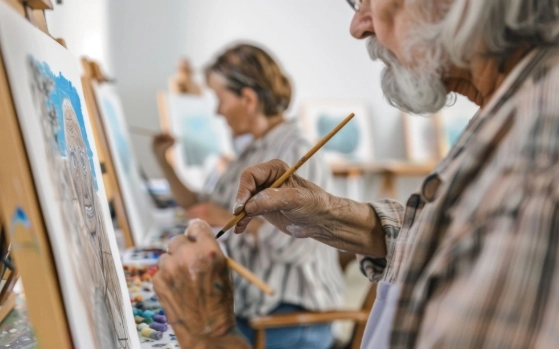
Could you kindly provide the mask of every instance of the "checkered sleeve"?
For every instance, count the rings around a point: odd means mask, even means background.
[[[403,205],[394,200],[385,199],[371,203],[370,202],[371,207],[375,210],[385,234],[385,238],[387,249],[387,256],[384,258],[374,258],[367,256],[358,255],[357,257],[359,261],[361,272],[372,282],[376,282],[380,281],[382,277],[387,264],[391,259],[394,253],[395,243],[401,228],[405,209]]]

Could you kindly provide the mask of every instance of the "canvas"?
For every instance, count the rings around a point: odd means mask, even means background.
[[[106,349],[139,348],[139,344],[113,230],[105,194],[101,172],[81,86],[78,61],[65,49],[48,36],[34,27],[5,3],[0,1],[0,45],[16,110],[57,270],[61,290],[74,346],[78,348],[102,348]]]
[[[355,113],[355,117],[343,128],[327,143],[323,147],[320,151],[329,162],[367,163],[374,161],[372,129],[370,122],[370,117],[366,103],[357,101],[313,100],[303,102],[301,115],[303,131],[313,144],[325,136],[336,126],[351,113]]]
[[[140,175],[140,169],[132,145],[123,109],[118,95],[115,88],[110,83],[94,84],[94,90],[112,159],[127,215],[136,245],[142,245],[154,227],[154,207],[145,182]]]
[[[437,161],[446,155],[450,149],[457,141],[465,129],[471,119],[480,108],[465,97],[458,96],[456,102],[452,105],[444,108],[438,113],[431,115],[411,115],[407,113],[402,113],[402,121],[407,160],[414,162],[424,162]]]
[[[204,188],[205,179],[214,169],[220,156],[232,154],[232,139],[230,130],[224,118],[216,114],[217,104],[214,96],[207,93],[202,96],[189,95],[167,94],[168,116],[171,129],[178,143],[173,148],[176,169],[180,177],[191,189],[199,192],[211,188]]]
[[[426,116],[417,115],[413,115],[406,113],[402,113],[402,123],[404,136],[406,156],[408,161],[416,163],[432,162],[440,159],[443,151],[442,136],[440,133],[441,120],[438,114]]]
[[[453,106],[445,108],[441,111],[441,125],[440,125],[443,145],[444,153],[448,152],[457,141],[469,122],[479,109],[479,106],[471,102],[464,97],[459,97]]]

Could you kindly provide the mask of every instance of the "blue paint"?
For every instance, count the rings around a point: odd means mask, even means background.
[[[32,60],[41,74],[49,79],[53,82],[54,86],[50,93],[49,98],[46,102],[47,109],[55,109],[59,126],[57,130],[57,137],[61,155],[67,158],[66,149],[65,134],[63,124],[64,124],[62,107],[64,99],[68,99],[72,105],[75,112],[82,136],[87,149],[87,154],[90,162],[90,166],[96,192],[98,190],[98,186],[94,162],[93,161],[93,154],[90,143],[88,140],[82,109],[80,97],[76,88],[73,84],[60,73],[57,75],[52,71],[47,63],[38,61],[33,56],[28,57]]]
[[[125,130],[123,130],[119,121],[118,116],[115,107],[111,101],[107,99],[102,99],[103,110],[107,113],[108,119],[110,123],[110,132],[113,136],[116,141],[117,153],[118,153],[119,161],[122,163],[127,174],[131,173],[132,167],[131,161],[132,155],[127,140],[125,136]]]
[[[12,219],[11,221],[12,225],[20,224],[24,226],[25,228],[29,229],[30,227],[30,222],[24,210],[20,207],[16,207],[16,209],[13,215],[12,214]]]
[[[360,131],[356,122],[350,122],[335,135],[329,142],[324,145],[325,150],[338,152],[350,158],[352,158],[357,150],[362,137],[362,131]],[[316,126],[318,133],[318,137],[322,138],[328,134],[328,133],[347,116],[345,114],[337,115],[330,115],[325,113],[319,115]]]
[[[153,317],[155,313],[154,312],[149,310],[145,310],[143,313],[143,317]]]
[[[181,142],[184,154],[186,164],[190,166],[199,166],[203,165],[207,157],[211,155],[219,155],[222,150],[222,145],[218,134],[212,121],[215,116],[210,114],[196,114],[183,117],[180,133],[181,137]]]

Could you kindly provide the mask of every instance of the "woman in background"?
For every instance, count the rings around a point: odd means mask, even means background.
[[[168,134],[157,135],[153,141],[153,148],[159,163],[170,185],[174,198],[185,209],[188,217],[204,219],[212,226],[221,227],[230,219],[235,208],[235,199],[241,173],[247,167],[273,159],[280,159],[292,165],[310,149],[310,145],[304,137],[295,122],[285,120],[284,113],[291,101],[291,85],[278,65],[264,50],[251,45],[241,44],[227,50],[208,66],[206,73],[207,84],[215,93],[219,102],[217,112],[225,118],[231,129],[234,137],[252,138],[252,142],[228,166],[210,194],[200,194],[189,190],[179,179],[173,168],[166,159],[165,153],[174,143],[174,139]],[[235,311],[239,328],[252,344],[254,334],[247,322],[255,316],[302,311],[324,311],[340,306],[343,296],[344,283],[338,262],[337,251],[312,239],[299,239],[286,235],[264,220],[253,219],[247,230],[250,234],[232,235],[224,242],[228,254],[270,285],[276,292],[274,296],[268,296],[242,278],[233,273],[235,288]],[[331,324],[306,327],[296,327],[272,329],[266,332],[266,348],[329,348],[333,341]],[[313,156],[297,173],[323,188],[327,188],[331,171],[320,156]]]

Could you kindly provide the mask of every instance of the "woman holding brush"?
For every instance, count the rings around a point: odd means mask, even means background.
[[[231,162],[211,192],[202,194],[191,191],[179,179],[173,168],[166,160],[165,153],[174,143],[174,139],[166,134],[155,136],[153,143],[154,151],[168,181],[176,201],[185,208],[188,216],[205,220],[212,226],[221,228],[226,224],[235,208],[235,198],[241,174],[245,168],[273,159],[278,158],[288,163],[294,163],[307,152],[310,147],[295,122],[286,120],[284,114],[291,100],[291,85],[277,63],[264,50],[251,45],[241,44],[228,49],[209,65],[206,71],[207,84],[215,93],[219,102],[217,113],[226,118],[234,137],[250,138],[251,142],[239,152],[237,159]],[[301,239],[283,234],[271,224],[261,219],[253,219],[247,228],[248,234],[234,235],[223,241],[229,256],[249,269],[275,290],[275,296],[267,296],[243,279],[234,274],[235,294],[235,310],[239,330],[252,342],[253,332],[248,325],[249,318],[262,315],[304,311],[322,311],[335,308],[341,304],[344,286],[336,250],[311,239]],[[266,331],[266,348],[300,347],[305,348],[329,348],[334,340],[330,324],[307,327],[279,328]],[[328,188],[330,169],[317,154],[298,170],[298,174],[323,188]]]

